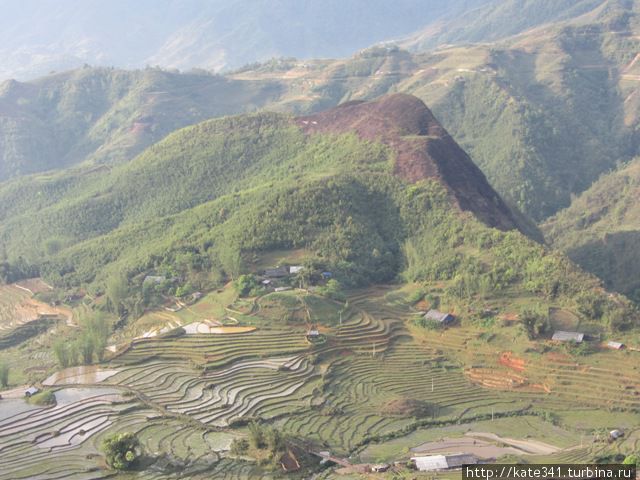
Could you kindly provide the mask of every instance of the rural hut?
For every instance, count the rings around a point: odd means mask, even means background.
[[[419,471],[434,471],[460,468],[464,465],[478,464],[478,460],[473,454],[457,453],[458,454],[436,455],[414,457],[410,459],[415,463],[416,467]]]
[[[305,268],[302,266],[290,266],[289,269],[289,273],[292,274],[296,274],[302,271]]]
[[[444,313],[434,309],[430,309],[424,316],[424,319],[438,322],[439,324],[444,325],[450,324],[456,318],[452,314]]]
[[[166,281],[166,276],[152,275],[148,275],[143,279],[143,284],[152,283],[160,284]]]
[[[614,441],[624,436],[624,432],[623,431],[618,429],[615,429],[609,432],[609,439],[610,441]]]
[[[581,343],[584,338],[584,333],[577,332],[561,331],[557,331],[553,334],[552,339],[553,341],[562,342],[570,342]]]
[[[31,385],[24,393],[25,397],[29,398],[30,397],[40,392],[40,389],[36,387],[32,386]]]
[[[376,473],[383,473],[389,470],[390,466],[389,464],[378,464],[371,466],[371,472]]]
[[[615,341],[610,341],[606,342],[606,348],[617,350],[621,350],[625,348],[625,346],[623,343]]]
[[[274,268],[269,268],[264,271],[264,276],[268,278],[280,278],[287,277],[289,274],[288,268],[281,266]]]

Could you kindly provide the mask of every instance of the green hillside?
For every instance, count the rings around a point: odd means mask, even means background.
[[[308,60],[280,59],[245,67],[221,77],[195,73],[183,74],[151,70],[132,72],[87,68],[26,83],[6,82],[0,90],[0,179],[83,163],[110,164],[128,160],[175,129],[213,117],[261,109],[297,114],[317,112],[351,100],[370,100],[386,93],[401,92],[415,95],[430,105],[437,117],[488,177],[491,184],[506,201],[538,222],[569,205],[572,195],[585,191],[598,176],[638,153],[637,131],[640,107],[636,56],[638,23],[635,11],[618,2],[607,2],[581,15],[564,4],[563,14],[535,30],[486,44],[442,47],[433,51],[411,53],[395,46],[373,47],[344,60]]]
[[[127,164],[110,169],[66,172],[48,176],[27,177],[5,184],[0,191],[0,241],[9,265],[29,265],[57,286],[87,286],[98,293],[114,278],[124,277],[133,283],[138,274],[166,269],[182,272],[218,270],[218,276],[238,274],[228,260],[230,246],[247,260],[255,252],[303,248],[347,285],[381,283],[406,274],[410,280],[455,280],[465,295],[517,287],[538,295],[570,298],[595,287],[598,283],[518,232],[502,233],[487,226],[531,231],[504,205],[469,158],[452,141],[419,100],[405,95],[394,95],[375,102],[357,104],[298,119],[280,114],[256,114],[208,121],[174,133]]]
[[[494,41],[522,33],[528,30],[551,23],[575,18],[613,2],[602,0],[504,0],[490,2],[443,21],[440,25],[430,26],[412,36],[402,44],[408,48],[418,50],[428,49],[444,44],[455,44]]]
[[[0,479],[56,478],[174,478],[278,478],[286,468],[283,458],[295,457],[293,478],[339,478],[332,467],[319,465],[318,451],[326,451],[355,464],[409,460],[411,448],[432,440],[488,431],[515,439],[539,438],[552,444],[532,451],[505,448],[501,440],[466,444],[494,447],[501,460],[589,462],[633,453],[634,441],[609,445],[598,432],[618,426],[636,435],[639,403],[636,352],[605,350],[600,340],[621,339],[634,348],[640,339],[638,309],[622,295],[607,293],[598,279],[527,235],[537,233],[505,204],[478,168],[417,97],[395,93],[370,102],[351,102],[319,113],[297,117],[280,113],[254,113],[209,120],[174,132],[127,163],[106,168],[82,167],[24,177],[0,184],[0,273],[4,281],[41,274],[54,288],[33,279],[0,290],[0,362],[9,388],[33,383],[45,389],[24,403],[23,388],[3,393],[0,429],[6,455],[0,461]],[[140,445],[126,454],[138,470],[131,474],[114,471],[109,443],[130,432]],[[264,285],[264,269],[278,265],[302,265],[302,270]],[[580,344],[551,342],[555,329],[580,330],[591,339]],[[35,323],[29,305],[59,305],[50,324]],[[453,312],[455,322],[443,328],[424,318],[425,308]],[[28,286],[38,290],[35,299],[24,293]],[[22,312],[23,320],[15,322],[11,312]],[[57,407],[40,408],[52,400]]]
[[[136,71],[85,68],[42,78],[33,82],[23,83],[10,80],[0,84],[0,181],[20,175],[61,168],[87,161],[95,164],[116,163],[128,160],[175,129],[213,117],[255,110],[279,95],[279,87],[271,82],[234,81],[205,73],[180,74],[151,69]]]
[[[546,237],[554,246],[564,251],[576,262],[586,269],[602,278],[609,288],[622,292],[640,302],[640,254],[638,247],[640,240],[640,210],[637,202],[640,197],[640,160],[636,159],[628,164],[601,178],[589,189],[572,202],[571,206],[550,219],[542,226]]]

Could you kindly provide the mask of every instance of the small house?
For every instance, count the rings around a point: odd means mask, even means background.
[[[289,450],[284,453],[280,459],[280,463],[283,470],[286,473],[297,471],[300,469],[300,464],[296,456],[292,451]]]
[[[557,331],[553,334],[552,339],[553,341],[562,342],[570,342],[581,343],[584,339],[584,333],[577,332],[561,331]]]
[[[454,321],[454,316],[448,313],[444,313],[437,310],[431,309],[424,315],[424,319],[429,320],[435,321],[442,325],[446,325]]]
[[[150,283],[154,283],[158,284],[162,283],[167,280],[165,276],[151,275],[147,275],[144,279],[143,283],[145,284]]]
[[[621,430],[615,429],[617,430],[611,430],[609,433],[609,439],[612,440],[616,440],[620,438],[624,437],[624,432]]]
[[[607,348],[617,350],[621,350],[625,348],[625,346],[623,343],[615,341],[609,341],[605,344]]]
[[[195,301],[196,301],[202,298],[203,296],[202,292],[197,291],[192,294],[192,300]]]
[[[478,464],[478,460],[474,455],[470,454],[458,453],[459,454],[436,455],[413,457],[411,459],[415,464],[417,469],[420,471],[434,471],[460,468],[464,465]]]
[[[316,329],[312,329],[308,331],[307,334],[308,337],[318,337],[320,334],[318,330]]]
[[[278,287],[273,290],[276,292],[282,292],[292,290],[292,288],[290,287]]]
[[[478,459],[472,454],[468,454],[460,453],[461,454],[446,455],[447,464],[449,469],[456,468],[460,468],[464,465],[472,465],[478,463]]]
[[[623,431],[618,429],[615,429],[609,432],[609,439],[610,441],[614,441],[624,436],[624,432]]]
[[[332,278],[333,276],[332,272],[326,271],[321,273],[323,279],[327,280]]]
[[[427,456],[414,457],[410,459],[415,462],[416,468],[420,471],[433,471],[444,470],[448,469],[448,466],[445,455],[431,455]]]
[[[292,274],[296,274],[302,271],[305,268],[302,266],[290,266],[289,269],[289,273]]]
[[[40,392],[40,389],[36,387],[32,386],[31,386],[24,392],[25,397],[29,398],[34,395]]]
[[[288,268],[281,266],[274,268],[269,268],[264,271],[264,276],[268,278],[280,278],[287,277],[289,274]]]
[[[377,464],[371,466],[371,472],[376,473],[383,473],[389,470],[390,466],[389,464]]]

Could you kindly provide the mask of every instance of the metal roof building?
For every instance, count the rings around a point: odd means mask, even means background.
[[[577,343],[581,343],[584,338],[584,333],[576,332],[561,331],[557,331],[552,335],[552,340],[557,341],[564,342],[573,341]]]
[[[624,348],[625,346],[623,343],[614,341],[608,341],[606,344],[607,348],[618,350],[620,350]]]
[[[470,464],[477,464],[478,460],[474,455],[470,454],[458,453],[459,454],[436,455],[413,457],[411,458],[415,463],[418,470],[423,471],[428,471],[443,470],[457,468]]]
[[[427,320],[433,320],[438,322],[442,324],[450,323],[454,320],[454,316],[448,313],[444,313],[437,310],[432,309],[427,312],[423,317]]]

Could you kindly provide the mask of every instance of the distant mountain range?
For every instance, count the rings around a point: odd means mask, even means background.
[[[327,0],[137,0],[133,2],[125,0],[60,0],[52,3],[39,0],[1,0],[0,5],[0,80],[8,78],[29,79],[49,73],[78,67],[86,63],[96,66],[114,66],[122,68],[140,68],[147,65],[186,70],[196,67],[215,71],[240,67],[245,64],[281,56],[305,58],[347,56],[374,43],[407,35],[433,22],[475,6],[486,4],[488,0]]]

